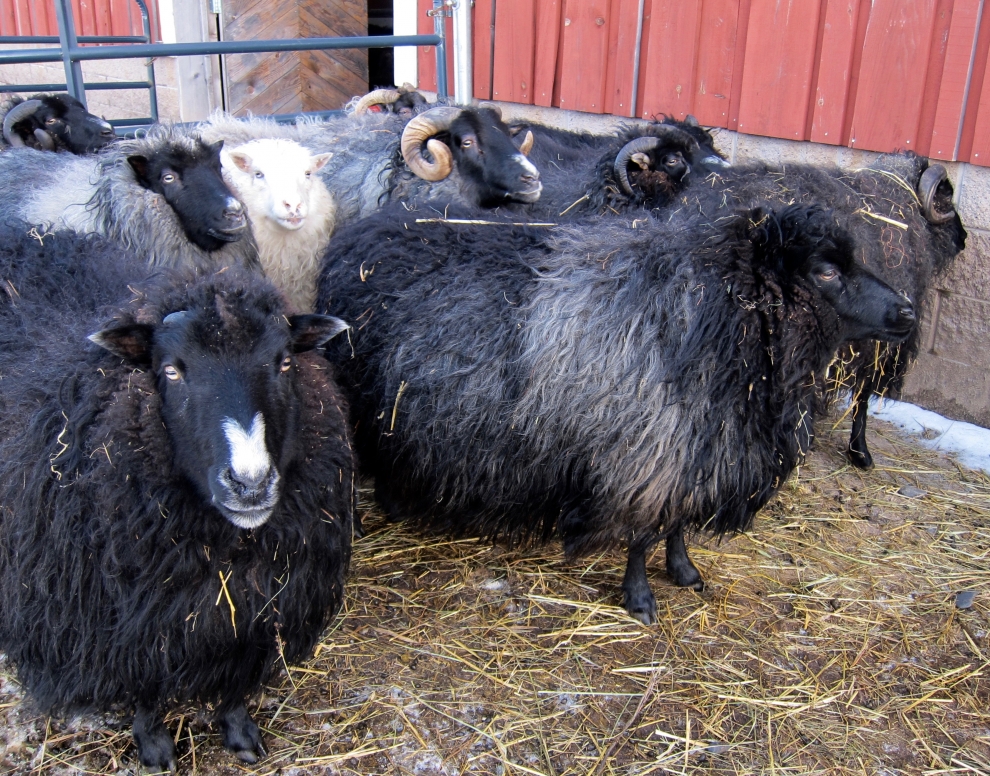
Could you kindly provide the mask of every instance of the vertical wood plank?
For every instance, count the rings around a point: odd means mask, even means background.
[[[0,34],[5,35],[16,35],[16,22],[15,9],[13,0],[0,0]]]
[[[830,0],[825,12],[824,31],[819,55],[820,69],[815,88],[810,137],[811,141],[836,145],[842,143],[842,133],[851,82],[853,57],[856,44],[861,0]]]
[[[990,166],[990,71],[990,62],[984,61],[984,68],[976,105],[976,110],[973,110],[973,125],[972,138],[968,145],[966,158],[960,157],[960,161],[968,161],[975,165]],[[967,108],[967,120],[971,109]]]
[[[476,0],[472,12],[473,90],[475,99],[484,100],[491,99],[492,73],[492,53],[491,49],[492,37],[491,19],[493,0]]]
[[[976,45],[973,50],[971,69],[972,74],[968,93],[965,98],[964,114],[957,155],[958,161],[967,161],[978,164],[985,163],[988,153],[987,149],[990,145],[984,132],[978,144],[976,131],[984,103],[990,107],[990,102],[983,103],[983,89],[987,76],[990,54],[990,14],[984,12],[979,23]],[[973,158],[974,147],[979,145],[979,158]],[[990,118],[984,115],[982,119]]]
[[[640,118],[647,118],[660,114],[683,118],[694,111],[695,71],[701,22],[702,0],[654,0],[652,4],[648,41],[641,62],[640,79],[644,86],[638,112]]]
[[[14,24],[14,35],[30,35],[34,34],[31,28],[30,12],[30,8],[26,0],[14,0],[13,6]]]
[[[632,97],[635,86],[633,80],[636,52],[635,48],[638,17],[638,0],[612,0],[609,23],[609,44],[605,85],[604,113],[620,116],[632,117]]]
[[[603,113],[605,78],[607,68],[609,0],[565,0],[563,10],[563,33],[561,41],[559,107],[567,109],[598,113]]]
[[[700,123],[707,126],[728,127],[729,117],[729,106],[738,33],[739,0],[704,0],[701,17],[701,26],[697,58],[694,105],[693,113]]]
[[[557,70],[557,62],[562,32],[561,13],[563,0],[537,0],[536,19],[536,49],[534,61],[533,90],[533,104],[548,108],[553,102],[554,87]]]
[[[851,147],[873,150],[915,150],[918,145],[918,133],[936,10],[936,0],[917,0],[908,4],[895,0],[874,0],[863,47],[858,87],[854,105],[849,143]]]
[[[109,0],[92,0],[95,30],[95,34],[103,36],[112,34],[111,16],[110,15],[111,10]]]
[[[732,67],[732,80],[730,89],[728,129],[738,130],[741,97],[743,85],[742,74],[745,64],[747,44],[751,11],[751,0],[740,0],[737,21],[736,43]]]
[[[738,130],[745,133],[799,140],[805,138],[808,107],[812,92],[812,82],[819,28],[820,4],[806,0],[791,0],[777,3],[753,3],[750,13],[739,107]]]
[[[954,0],[937,0],[933,21],[930,47],[927,58],[927,72],[921,102],[921,108],[917,133],[918,141],[914,150],[921,155],[928,156],[932,142],[938,102],[943,80],[945,63],[948,55],[947,50]]]
[[[977,29],[980,0],[955,0],[948,36],[947,51],[939,91],[928,153],[930,157],[948,161],[956,159],[957,145],[961,129],[963,105],[966,85]]]
[[[531,0],[498,0],[496,6],[496,43],[492,99],[496,100],[532,104],[535,43],[535,9]]]

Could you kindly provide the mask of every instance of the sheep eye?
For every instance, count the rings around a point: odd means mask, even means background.
[[[833,280],[837,278],[839,273],[835,269],[831,268],[822,271],[819,274],[820,279],[824,281],[829,281]]]
[[[463,148],[467,148],[472,146],[473,144],[473,140],[469,139],[464,139],[461,144]]]
[[[163,369],[164,374],[169,381],[176,382],[181,379],[181,375],[178,369],[171,365],[166,365]]]
[[[265,177],[263,172],[261,171],[256,171],[255,174],[255,178],[259,180],[264,178]]]
[[[162,175],[162,182],[166,184],[170,184],[175,182],[176,178],[175,174],[171,173],[166,173]]]
[[[292,366],[292,360],[291,356],[286,356],[282,361],[280,367],[280,372],[284,373],[290,370]]]
[[[47,119],[46,118],[45,124],[48,125],[53,125],[57,123],[57,119],[55,117],[51,117]]]

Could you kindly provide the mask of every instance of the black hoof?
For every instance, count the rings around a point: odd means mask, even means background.
[[[687,567],[667,568],[668,575],[676,586],[690,588],[698,592],[702,592],[705,588],[705,584],[697,568],[690,562]]]
[[[264,746],[259,728],[250,717],[244,705],[240,704],[223,714],[220,719],[223,742],[225,747],[230,750],[241,760],[250,764],[254,764],[268,755]]]
[[[864,470],[871,470],[874,466],[874,461],[868,449],[861,451],[855,450],[851,447],[847,449],[847,457],[852,464],[858,468]]]
[[[132,734],[141,765],[153,772],[158,773],[166,772],[173,773],[177,770],[177,757],[173,740],[159,715],[155,712],[139,708],[135,714],[132,730]]]
[[[638,586],[633,589],[623,585],[623,605],[630,616],[638,620],[645,625],[654,625],[658,620],[657,606],[655,597],[648,585],[644,589]]]

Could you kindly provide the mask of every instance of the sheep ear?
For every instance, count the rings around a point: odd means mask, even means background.
[[[253,163],[251,157],[246,153],[239,151],[230,151],[225,154],[237,168],[244,172],[251,172]]]
[[[315,172],[323,168],[333,155],[331,152],[312,156],[313,161],[313,165],[310,172]]]
[[[146,156],[140,155],[127,156],[127,161],[133,170],[139,182],[146,184],[148,181],[148,168],[149,162]]]
[[[103,348],[124,359],[143,366],[150,365],[151,361],[151,347],[154,328],[145,324],[129,324],[104,329],[88,336],[88,339]]]
[[[335,336],[350,327],[344,321],[331,316],[311,314],[289,316],[288,320],[290,327],[294,353],[306,352],[326,343]]]

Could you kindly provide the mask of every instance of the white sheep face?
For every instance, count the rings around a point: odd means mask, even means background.
[[[310,212],[312,191],[317,182],[317,173],[331,157],[331,153],[313,154],[294,141],[279,139],[260,139],[239,146],[229,151],[224,149],[221,156],[225,174],[247,207],[252,219],[266,218],[283,229],[293,231],[301,228]]]

